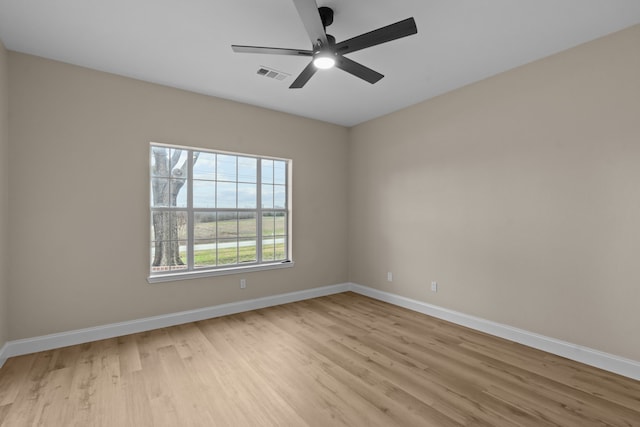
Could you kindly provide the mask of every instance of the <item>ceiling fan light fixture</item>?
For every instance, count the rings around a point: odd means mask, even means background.
[[[330,52],[320,52],[314,57],[313,62],[314,66],[319,69],[329,69],[336,65],[335,55]]]
[[[413,17],[370,31],[337,43],[335,37],[326,33],[326,28],[333,23],[333,11],[329,6],[317,7],[317,0],[292,0],[309,38],[312,50],[295,49],[260,46],[232,45],[233,52],[245,53],[270,54],[311,57],[311,60],[289,87],[291,89],[301,89],[319,69],[329,69],[335,67],[371,84],[377,82],[385,76],[343,55],[412,35],[417,33],[416,23]]]

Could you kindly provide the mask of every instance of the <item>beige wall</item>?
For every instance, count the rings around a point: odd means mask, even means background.
[[[0,49],[0,123],[6,134],[7,98],[11,98],[10,141],[0,132],[0,160],[6,163],[8,145],[11,177],[9,282],[0,256],[0,346],[5,339],[7,282],[12,284],[9,339],[18,339],[333,284],[348,280],[640,361],[636,335],[640,321],[637,255],[640,251],[640,58],[640,26],[618,33],[351,129],[141,82],[21,54],[9,53],[9,97],[4,91],[6,53]],[[294,269],[150,285],[146,282],[149,238],[147,173],[149,140],[292,158],[294,162]],[[5,231],[3,216],[8,205],[7,167],[0,177],[0,236]],[[428,292],[431,279],[440,282],[439,293]],[[1,238],[0,255],[7,254],[7,238]],[[239,277],[248,279],[248,289],[239,290]],[[386,271],[394,272],[394,282],[386,282]]]
[[[203,96],[25,55],[9,52],[9,68],[11,109],[10,126],[11,198],[10,215],[11,264],[10,281],[12,287],[10,336],[12,340],[271,295],[346,282],[347,277],[347,132],[345,128],[210,97]],[[289,158],[293,159],[293,242],[295,267],[287,269],[157,284],[147,284],[149,256],[148,159],[149,141],[171,143]],[[239,278],[247,278],[247,290],[239,289]]]
[[[640,25],[508,72],[351,129],[350,138],[350,281],[640,361],[640,347],[637,337],[640,324],[640,78]],[[430,280],[437,280],[440,286],[438,293],[429,292]],[[386,282],[386,271],[394,272],[394,282]]]
[[[0,40],[0,350],[8,338],[8,297],[9,299],[8,268],[7,257],[9,248],[7,235],[8,227],[8,181],[9,177],[8,168],[8,152],[9,142],[8,119],[8,54]]]

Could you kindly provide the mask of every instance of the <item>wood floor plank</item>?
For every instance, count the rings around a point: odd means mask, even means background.
[[[34,355],[25,355],[27,356],[14,357],[7,360],[2,368],[2,375],[0,375],[0,407],[14,403],[18,395],[24,388],[24,375],[31,370],[31,367],[35,360]]]
[[[79,345],[9,359],[0,371],[0,427],[45,426],[125,426],[146,427],[169,426],[320,426],[439,426],[564,426],[640,426],[640,382],[356,294],[350,292]]]
[[[121,382],[122,390],[122,396],[125,402],[124,414],[126,422],[124,425],[129,426],[150,427],[154,426],[153,417],[153,413],[150,401],[146,393],[145,377],[148,373],[143,373],[142,370],[134,370],[136,371],[123,373]]]
[[[164,368],[161,363],[160,356],[157,350],[171,345],[171,341],[165,329],[152,331],[143,333],[138,336],[137,345],[140,351],[140,360],[143,374],[143,389],[138,391],[147,397],[151,411],[152,426],[163,426],[180,425],[181,421],[177,407],[177,399],[174,395],[173,382],[176,379],[171,376],[167,376]]]
[[[17,374],[23,376],[19,382],[21,386],[9,412],[3,422],[2,427],[7,426],[12,426],[33,425],[38,414],[37,409],[41,395],[41,390],[45,385],[46,378],[52,367],[51,363],[53,351],[48,351],[20,357],[31,359],[30,370]],[[4,373],[4,366],[0,372]]]
[[[59,408],[64,405],[69,396],[73,374],[72,366],[53,370],[48,373],[44,381],[44,385],[40,391],[41,395],[34,408],[34,425],[46,426],[69,425],[65,417],[65,411],[60,411]]]
[[[117,338],[118,348],[119,346],[118,357],[120,368],[120,373],[123,374],[135,372],[142,370],[142,367],[140,359],[140,351],[138,347],[135,335],[129,335]]]
[[[3,425],[5,420],[8,413],[11,409],[12,404],[8,404],[0,406],[0,425]]]
[[[175,401],[176,413],[179,419],[183,420],[181,425],[186,426],[196,426],[213,425],[215,422],[212,414],[209,410],[209,405],[207,401],[192,382],[187,370],[174,346],[169,346],[158,349],[158,355],[163,371],[163,376],[172,378],[171,384],[166,384],[171,388],[173,398]]]

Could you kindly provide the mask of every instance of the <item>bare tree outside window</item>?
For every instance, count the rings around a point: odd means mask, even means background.
[[[186,204],[177,201],[187,180],[188,156],[187,150],[177,149],[172,149],[165,147],[152,147],[151,171],[152,179],[152,207],[179,207]],[[154,254],[152,266],[157,267],[173,267],[185,265],[180,252],[180,241],[186,241],[186,229],[187,223],[186,212],[177,210],[153,211],[152,218],[153,226]],[[197,160],[199,152],[195,152],[193,160],[194,165]]]

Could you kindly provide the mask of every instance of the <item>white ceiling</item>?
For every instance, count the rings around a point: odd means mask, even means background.
[[[291,0],[0,0],[0,38],[8,49],[205,94],[233,100],[347,126],[354,125],[627,27],[640,23],[640,0],[318,0],[319,6],[329,6],[335,10],[334,23],[326,31],[340,41],[412,16],[416,19],[418,34],[346,55],[386,76],[373,86],[338,69],[318,71],[303,89],[287,89],[310,59],[302,57],[232,53],[231,44],[310,49],[308,37]],[[262,65],[291,75],[281,81],[260,76],[256,72]]]

